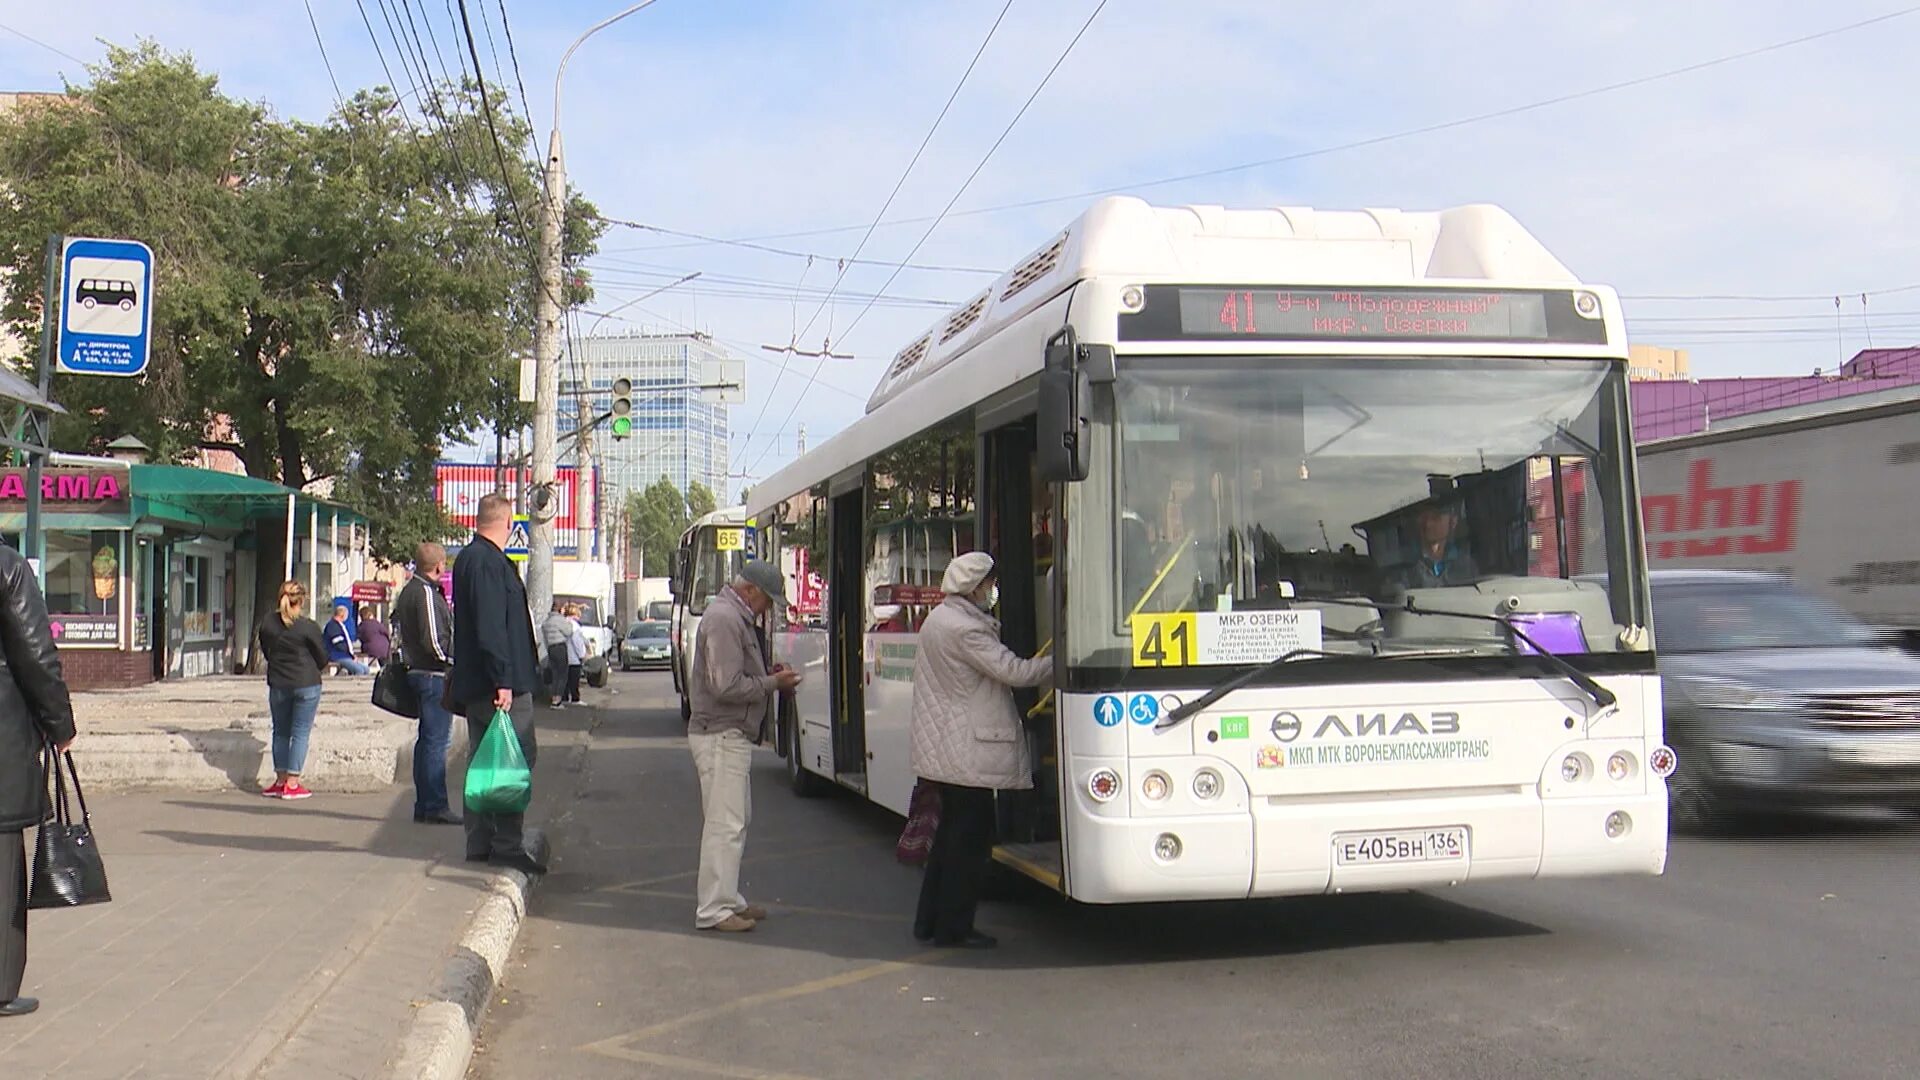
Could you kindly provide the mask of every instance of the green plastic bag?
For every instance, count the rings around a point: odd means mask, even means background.
[[[508,712],[496,709],[487,729],[469,764],[464,787],[464,807],[469,812],[500,814],[524,813],[530,802],[532,777]]]

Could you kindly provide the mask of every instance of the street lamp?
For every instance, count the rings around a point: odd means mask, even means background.
[[[536,298],[535,366],[536,384],[533,430],[532,482],[537,491],[543,485],[550,491],[557,479],[557,421],[563,244],[566,183],[561,134],[562,83],[570,57],[593,34],[652,5],[656,0],[643,0],[588,28],[567,48],[558,67],[554,83],[553,120],[544,177],[544,196],[540,243],[540,286]],[[529,507],[529,554],[526,583],[530,608],[543,613],[551,607],[554,520],[558,507],[551,503],[544,507]]]

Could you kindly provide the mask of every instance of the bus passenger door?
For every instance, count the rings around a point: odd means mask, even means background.
[[[982,439],[983,547],[995,557],[1003,642],[1020,657],[1031,657],[1048,644],[1041,632],[1052,621],[1042,616],[1043,606],[1050,613],[1051,598],[1047,575],[1052,559],[1049,489],[1034,477],[1035,426],[1030,417],[988,432]],[[1046,687],[1014,690],[1016,704],[1027,721],[1027,739],[1035,776],[1033,790],[1003,792],[999,801],[1001,841],[1011,844],[1058,844],[1059,795],[1056,735],[1050,697]]]
[[[864,674],[864,491],[859,487],[831,499],[828,608],[834,765],[837,781],[866,792],[867,755],[865,733]]]

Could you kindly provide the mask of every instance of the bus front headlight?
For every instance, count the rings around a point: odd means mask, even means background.
[[[1219,772],[1209,767],[1200,769],[1195,775],[1192,782],[1192,790],[1195,797],[1201,800],[1211,800],[1217,798],[1223,791],[1223,781]]]

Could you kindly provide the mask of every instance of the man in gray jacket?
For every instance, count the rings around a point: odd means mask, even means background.
[[[748,560],[733,583],[713,598],[699,624],[694,651],[697,661],[689,675],[690,717],[687,736],[702,791],[703,828],[697,884],[696,928],[729,932],[747,932],[768,915],[764,908],[746,902],[737,887],[746,831],[751,816],[750,772],[753,749],[763,740],[776,694],[792,691],[800,682],[799,673],[772,665],[761,621],[775,604],[786,605],[780,570],[764,561]]]

